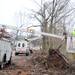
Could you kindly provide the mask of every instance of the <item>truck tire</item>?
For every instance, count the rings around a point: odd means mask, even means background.
[[[0,69],[3,69],[5,65],[6,61],[6,54],[4,54],[3,60],[0,66]]]
[[[10,65],[11,65],[11,58],[13,57],[10,57],[10,59],[7,64]]]
[[[29,50],[32,55],[33,52],[30,48]]]
[[[18,55],[18,53],[15,53],[15,55]]]
[[[28,54],[30,53],[26,53],[26,56],[30,55]]]
[[[6,54],[4,54],[3,61],[4,64],[6,61]]]

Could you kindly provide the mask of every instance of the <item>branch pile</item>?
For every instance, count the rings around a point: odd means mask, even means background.
[[[53,49],[49,51],[49,55],[44,55],[41,53],[37,54],[37,52],[35,56],[33,56],[33,60],[32,60],[34,64],[40,64],[41,65],[46,69],[52,68],[57,69],[67,69],[69,66],[68,60],[65,56],[61,54],[59,50],[57,50]]]

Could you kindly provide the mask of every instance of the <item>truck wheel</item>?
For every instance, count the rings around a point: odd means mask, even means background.
[[[6,61],[6,53],[3,58],[3,63],[7,62]]]
[[[30,53],[26,53],[26,56],[30,55],[28,54]]]
[[[7,64],[10,65],[11,65],[11,58],[13,57],[10,57],[10,59]]]
[[[2,64],[0,66],[1,69],[3,69],[5,64],[3,63],[6,63],[6,53],[3,58]]]
[[[18,55],[18,53],[15,53],[15,55]]]
[[[34,53],[33,52],[30,48],[29,52],[30,50],[30,53]]]

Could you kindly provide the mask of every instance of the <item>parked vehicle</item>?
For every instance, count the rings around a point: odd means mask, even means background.
[[[4,66],[6,63],[10,64],[11,62],[12,53],[11,42],[6,39],[1,38],[0,41],[0,68],[4,68]]]
[[[16,44],[16,49],[15,47],[16,51],[15,49],[15,55],[22,54],[26,54],[27,57],[31,52],[32,54],[32,50],[30,50],[29,46],[29,42],[28,42],[24,40],[18,40],[14,43]]]

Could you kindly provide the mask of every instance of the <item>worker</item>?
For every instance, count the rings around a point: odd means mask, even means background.
[[[70,40],[71,38],[70,43],[70,47],[73,48],[73,43],[75,36],[75,28],[71,33]]]
[[[71,33],[71,37],[70,35],[72,41],[73,37],[75,37],[75,28]]]
[[[75,37],[75,29],[71,32],[71,36],[74,37]]]

